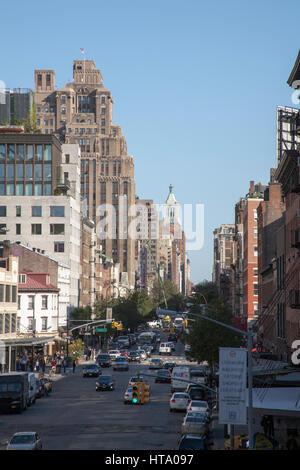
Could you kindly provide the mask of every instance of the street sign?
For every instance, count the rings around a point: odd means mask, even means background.
[[[107,329],[105,328],[96,328],[95,331],[97,333],[103,332],[107,332]]]
[[[106,308],[106,322],[111,322],[112,320],[112,308]]]
[[[247,424],[246,407],[246,384],[247,358],[246,349],[242,348],[233,348],[219,347],[219,423],[236,425],[237,424]]]

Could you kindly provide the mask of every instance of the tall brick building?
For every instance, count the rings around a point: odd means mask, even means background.
[[[128,214],[128,208],[135,203],[134,161],[132,156],[128,156],[126,141],[119,126],[112,123],[113,100],[110,91],[103,86],[101,71],[96,69],[94,61],[90,60],[74,60],[73,65],[73,82],[67,83],[65,87],[57,90],[55,86],[55,72],[51,70],[35,70],[35,95],[37,124],[44,134],[55,133],[61,141],[68,143],[79,143],[81,151],[81,196],[87,200],[87,217],[94,221],[96,225],[107,215],[113,232],[101,241],[103,252],[120,265],[120,273],[123,280],[128,277],[128,286],[134,286],[134,240],[127,236],[127,229],[132,219]],[[103,206],[103,212],[97,211],[99,206]]]

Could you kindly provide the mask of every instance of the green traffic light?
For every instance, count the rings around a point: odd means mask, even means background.
[[[133,398],[132,402],[135,403],[137,403],[137,398]]]

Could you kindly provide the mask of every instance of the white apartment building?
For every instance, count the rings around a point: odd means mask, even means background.
[[[35,332],[35,335],[40,336],[51,334],[58,334],[59,314],[58,303],[59,289],[50,283],[50,277],[48,273],[34,273],[22,272],[19,274],[18,297],[18,308],[17,329],[19,333],[31,334]]]

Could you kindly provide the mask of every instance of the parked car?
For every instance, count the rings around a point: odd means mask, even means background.
[[[163,366],[163,361],[161,359],[157,358],[152,358],[149,365],[149,369],[161,369]]]
[[[86,365],[83,369],[83,377],[97,377],[102,373],[101,371],[101,367],[97,364],[88,364],[90,365]]]
[[[210,446],[211,444],[208,439],[204,436],[193,435],[187,434],[188,435],[183,435],[179,441],[178,448],[178,450],[196,450],[194,451],[200,450],[198,451],[205,450],[210,450]]]
[[[37,432],[18,432],[13,435],[11,439],[8,443],[7,446],[7,450],[41,450],[42,448],[42,442]]]
[[[210,409],[207,402],[206,401],[196,400],[190,400],[188,408],[188,411],[199,411],[206,412],[208,415],[209,417],[210,413]]]
[[[170,370],[170,372],[172,372],[174,367],[176,367],[176,363],[174,362],[168,362],[164,363],[164,368]]]
[[[174,411],[175,410],[186,411],[188,406],[189,400],[189,396],[187,393],[183,392],[174,392],[170,400],[170,412]]]
[[[120,358],[116,358],[116,359],[113,366],[113,370],[119,370],[119,371],[123,370],[127,371],[129,370],[129,366],[128,361],[125,357],[118,357]]]
[[[204,413],[200,412],[192,411],[188,411],[184,418],[181,429],[181,434],[189,434],[205,436],[209,436],[209,425],[206,417]]]
[[[176,343],[174,342],[168,342],[168,343],[170,346],[172,351],[175,351],[176,347]]]
[[[136,362],[140,363],[140,355],[138,351],[130,351],[128,358],[129,362]]]
[[[111,362],[110,355],[106,353],[104,353],[97,356],[96,363],[101,367],[109,367],[111,366]]]
[[[101,375],[98,379],[96,383],[96,391],[113,390],[114,390],[115,386],[115,382],[111,375]]]
[[[157,376],[155,379],[155,383],[170,383],[171,381],[171,374],[169,370],[167,369],[159,369],[157,372]]]
[[[132,403],[133,389],[133,387],[131,386],[127,388],[124,394],[124,399],[123,397],[124,403],[125,404]]]

